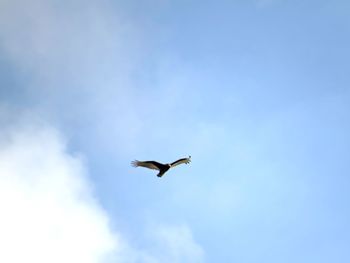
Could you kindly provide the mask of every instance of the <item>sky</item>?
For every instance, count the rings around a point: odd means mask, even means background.
[[[204,262],[274,263],[281,262],[350,262],[350,228],[350,136],[350,3],[346,1],[235,0],[231,1],[163,0],[79,0],[67,1],[45,0],[0,0],[0,230],[1,262],[161,263]],[[158,178],[155,171],[129,166],[132,160],[154,160],[167,163],[190,155],[193,162],[170,169],[164,177]]]

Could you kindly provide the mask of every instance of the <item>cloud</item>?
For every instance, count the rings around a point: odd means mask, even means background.
[[[119,237],[109,229],[109,218],[96,201],[87,180],[83,162],[79,157],[70,155],[66,152],[64,143],[57,132],[50,128],[28,128],[24,130],[8,131],[6,136],[2,138],[0,153],[0,205],[1,209],[0,226],[0,245],[1,249],[0,262],[80,262],[93,263],[102,262],[109,253],[115,253],[120,246]]]
[[[192,233],[190,229],[187,225],[171,225],[157,224],[159,225],[154,225],[149,229],[150,233],[148,235],[149,244],[144,251],[140,251],[139,254],[148,262],[155,262],[159,263],[163,262],[176,263],[197,263],[204,262],[204,251],[201,246],[196,243],[193,237]]]
[[[145,149],[160,141],[169,142],[172,136],[167,135],[174,129],[174,124],[189,118],[191,112],[201,100],[196,92],[192,91],[191,76],[195,73],[180,60],[170,55],[159,56],[153,42],[154,30],[148,30],[141,22],[132,20],[121,4],[108,1],[79,0],[58,2],[53,0],[2,0],[0,11],[0,52],[6,56],[6,60],[16,70],[16,81],[21,82],[20,88],[10,93],[10,87],[2,87],[9,89],[8,94],[15,94],[15,100],[19,98],[32,108],[41,112],[44,117],[64,128],[65,132],[74,137],[74,143],[86,151],[96,152],[97,146],[104,151],[122,155],[133,154],[143,145]],[[184,139],[189,135],[189,128],[178,130],[177,135]],[[198,79],[202,76],[197,72]],[[146,142],[144,136],[149,138]]]
[[[135,108],[138,103],[138,97],[133,91],[131,82],[134,68],[139,64],[147,50],[147,43],[133,23],[121,15],[121,10],[108,1],[85,1],[79,0],[59,2],[52,0],[33,0],[29,1],[17,0],[12,1],[2,0],[0,4],[0,51],[7,61],[16,72],[16,81],[21,83],[19,90],[12,92],[17,100],[22,99],[25,105],[38,110],[48,119],[57,122],[73,135],[75,131],[85,129],[85,133],[79,135],[76,139],[80,139],[82,144],[90,141],[91,135],[99,141],[98,145],[115,149],[117,145],[123,145],[133,141],[129,138],[137,134],[142,125]],[[115,140],[106,139],[106,129]],[[8,93],[18,87],[6,87],[4,84],[3,89],[8,89]],[[119,116],[112,123],[110,116]],[[120,127],[129,127],[126,132]]]
[[[1,209],[0,224],[0,245],[2,252],[0,256],[0,262],[16,263],[21,262],[75,262],[90,263],[113,262],[129,263],[146,262],[203,262],[203,250],[193,239],[190,229],[185,225],[153,225],[147,229],[147,236],[140,246],[131,243],[116,230],[112,231],[110,224],[111,218],[99,204],[94,195],[93,188],[88,179],[84,162],[81,156],[68,153],[66,149],[66,143],[58,131],[46,124],[38,124],[37,120],[27,120],[21,124],[13,125],[6,124],[7,128],[2,127],[2,134],[0,140],[0,205]]]

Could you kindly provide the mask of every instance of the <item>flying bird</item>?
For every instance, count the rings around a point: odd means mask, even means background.
[[[135,167],[143,167],[151,169],[157,170],[160,172],[156,175],[161,178],[164,174],[166,172],[171,168],[176,166],[180,164],[189,164],[191,161],[191,156],[187,157],[189,158],[183,158],[178,160],[171,163],[164,164],[154,161],[140,161],[136,160],[131,162],[131,165]]]

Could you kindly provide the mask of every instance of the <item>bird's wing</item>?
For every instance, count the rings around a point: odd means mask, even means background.
[[[160,168],[161,164],[157,162],[153,161],[140,161],[136,160],[132,162],[131,161],[131,165],[135,167],[145,167],[150,169],[159,170],[160,170]]]
[[[172,163],[171,162],[171,167],[177,166],[177,165],[185,163],[183,164],[189,164],[191,161],[191,156],[187,157],[189,158],[183,158],[176,161]]]

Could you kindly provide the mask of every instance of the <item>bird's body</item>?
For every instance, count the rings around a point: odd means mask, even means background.
[[[183,163],[187,164],[191,162],[191,156],[187,157],[189,158],[183,158],[176,161],[172,163],[163,164],[155,161],[140,161],[136,160],[131,163],[133,167],[143,167],[151,169],[157,170],[160,172],[156,175],[161,178],[164,174],[166,172],[171,168]]]

